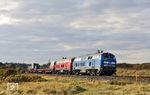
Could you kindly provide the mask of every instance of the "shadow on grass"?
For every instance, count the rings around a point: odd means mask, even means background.
[[[73,86],[75,87],[72,87],[67,91],[71,94],[76,94],[86,91],[86,89],[82,87],[78,86]]]

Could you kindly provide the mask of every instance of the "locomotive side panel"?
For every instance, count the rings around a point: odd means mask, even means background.
[[[97,54],[82,56],[75,58],[74,62],[73,63],[73,70],[74,74],[78,74],[83,73],[93,75],[99,74],[100,75],[111,75],[115,73],[116,71],[116,59],[114,55],[110,53],[99,53]]]
[[[94,55],[83,56],[75,58],[74,62],[73,63],[73,70],[75,74],[84,73],[89,74],[95,72],[96,75],[96,72],[100,70],[100,55],[98,54],[92,54]]]

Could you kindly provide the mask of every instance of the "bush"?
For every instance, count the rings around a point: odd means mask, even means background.
[[[52,94],[57,94],[57,89],[53,90],[55,89],[44,89],[43,92],[49,94],[47,95]]]
[[[150,63],[137,64],[133,64],[121,63],[122,64],[117,64],[117,67],[120,68],[130,69],[139,70],[145,70],[145,69],[149,70],[150,68]]]
[[[70,87],[69,92],[73,94],[78,94],[78,93],[86,91],[87,90],[79,86],[75,86],[71,88]]]
[[[9,76],[4,80],[7,82],[35,82],[48,81],[40,76],[34,75],[16,75],[14,76]]]
[[[16,75],[17,73],[17,71],[12,69],[4,70],[5,69],[0,69],[0,74],[1,78],[6,78],[8,76],[12,75]]]
[[[36,94],[36,90],[28,90],[26,93],[28,94],[35,95]]]

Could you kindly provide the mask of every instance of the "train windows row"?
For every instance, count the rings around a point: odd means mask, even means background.
[[[79,67],[82,66],[80,67],[85,66],[87,65],[84,63],[75,63],[75,67]]]
[[[74,60],[77,61],[86,60],[97,59],[101,56],[97,55],[95,56],[90,56],[77,58]]]
[[[78,67],[86,66],[86,63],[74,63],[76,64],[73,66]],[[92,64],[92,62],[88,62],[90,63],[87,65],[91,66]]]

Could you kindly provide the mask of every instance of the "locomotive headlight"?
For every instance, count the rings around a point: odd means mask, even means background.
[[[111,62],[111,64],[116,64],[116,62]]]
[[[104,64],[108,64],[109,62],[108,61],[104,61]]]

